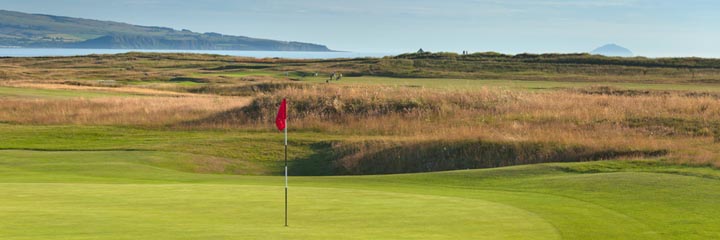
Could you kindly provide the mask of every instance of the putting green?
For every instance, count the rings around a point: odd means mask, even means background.
[[[283,178],[275,176],[247,176],[190,173],[195,155],[179,153],[144,151],[39,151],[3,150],[0,156],[0,239],[715,239],[720,238],[720,210],[717,205],[720,194],[720,171],[708,168],[694,168],[663,164],[659,161],[618,161],[529,165],[494,169],[470,170],[434,173],[373,176],[292,177],[290,192],[290,228],[283,227]]]
[[[78,239],[87,238],[122,239],[364,239],[555,239],[560,237],[552,225],[532,213],[506,205],[485,201],[448,197],[355,190],[304,187],[292,188],[290,228],[283,228],[283,189],[278,187],[231,185],[193,184],[0,184],[0,211],[2,215],[0,222],[0,239]]]

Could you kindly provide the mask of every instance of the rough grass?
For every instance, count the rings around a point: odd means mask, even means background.
[[[390,87],[427,88],[441,90],[480,90],[483,88],[502,88],[520,90],[556,90],[561,89],[584,88],[599,86],[608,86],[622,89],[639,90],[680,91],[720,92],[720,85],[707,83],[696,83],[692,84],[682,83],[635,82],[590,81],[561,81],[530,79],[531,80],[515,80],[501,77],[493,78],[473,78],[469,79],[455,78],[425,78],[421,77],[409,78],[384,77],[372,76],[361,76],[359,77],[344,77],[339,81],[329,82],[333,85],[376,85]],[[326,77],[303,78],[304,82],[319,83],[325,83]]]
[[[156,97],[69,99],[58,100],[47,99],[6,98],[1,106],[0,121],[16,124],[98,125],[156,127],[193,131],[216,130],[228,131],[241,130],[267,131],[272,126],[278,101],[283,97],[290,99],[291,127],[296,131],[332,133],[340,137],[351,136],[362,143],[368,137],[384,137],[388,144],[373,145],[360,151],[345,151],[331,147],[333,138],[317,138],[304,149],[315,153],[296,158],[301,174],[321,175],[343,173],[392,173],[491,167],[543,162],[597,160],[631,156],[655,155],[659,152],[666,153],[680,163],[718,166],[720,155],[713,149],[717,144],[720,108],[715,96],[677,92],[636,91],[602,88],[575,89],[567,91],[531,92],[514,90],[488,89],[460,91],[438,91],[426,89],[367,86],[339,86],[284,83],[255,83],[251,84],[220,86],[212,85],[201,87],[207,95],[180,94],[176,97]],[[458,155],[442,155],[440,151],[426,151],[428,142],[458,143],[457,152],[485,157],[462,157]],[[492,146],[478,153],[477,146],[464,144],[468,140],[511,146],[503,151]],[[237,95],[252,95],[255,99],[214,96],[208,94]],[[489,158],[497,158],[498,164],[489,164]],[[213,155],[226,158],[237,153]],[[396,148],[399,143],[409,147]],[[78,91],[85,87],[73,86]],[[529,155],[521,152],[537,152]]]
[[[245,128],[265,128],[273,123],[277,103],[284,97],[290,98],[291,126],[296,129],[329,132],[344,135],[390,135],[404,138],[402,144],[412,145],[424,141],[478,139],[493,142],[518,143],[538,143],[590,149],[599,152],[667,151],[671,153],[683,152],[682,157],[702,165],[716,165],[717,154],[700,149],[699,146],[715,146],[717,124],[720,119],[720,108],[715,97],[708,95],[690,95],[680,92],[666,92],[649,94],[595,94],[593,89],[577,91],[530,92],[486,89],[478,91],[449,92],[420,89],[369,87],[325,86],[310,85],[299,88],[292,87],[261,94],[248,106],[220,113],[203,120],[188,122],[193,126],[212,128],[231,129],[241,126]],[[688,138],[697,138],[691,145]]]
[[[104,97],[122,95],[124,94],[116,94],[104,92],[93,92],[61,90],[51,89],[26,88],[14,87],[6,87],[0,86],[0,97],[7,98],[7,97],[22,98],[71,98],[84,97],[88,98],[95,97]]]
[[[443,171],[461,169],[494,168],[498,167],[555,162],[574,162],[593,161],[623,158],[636,158],[664,156],[668,151],[655,149],[633,150],[629,148],[611,149],[597,149],[580,145],[563,145],[555,143],[531,142],[494,142],[479,140],[437,140],[433,141],[397,141],[393,142],[379,141],[354,143],[350,142],[334,144],[335,160],[333,164],[336,172],[346,174],[376,174]]]
[[[258,94],[265,94],[292,87],[297,88],[302,88],[308,85],[288,82],[261,82],[259,83],[240,84],[214,85],[209,85],[186,89],[187,91],[193,93],[210,94],[226,96],[254,96]]]
[[[681,59],[615,58],[584,54],[543,54],[539,55],[531,54],[506,55],[491,53],[481,53],[466,55],[459,55],[451,53],[438,53],[434,54],[409,54],[385,58],[370,66],[369,72],[375,72],[380,75],[398,77],[484,78],[497,79],[534,80],[578,81],[645,82],[670,82],[700,83],[718,82],[718,61],[714,59],[689,58]]]
[[[391,117],[401,116],[412,122],[429,120],[434,127],[442,126],[443,122],[461,119],[469,125],[473,123],[473,119],[492,119],[497,120],[545,123],[559,122],[566,123],[587,124],[607,122],[621,123],[631,118],[659,118],[666,117],[712,121],[720,118],[720,106],[714,96],[678,94],[650,94],[634,96],[602,94],[589,94],[585,92],[562,91],[546,92],[533,92],[486,89],[475,91],[449,92],[407,88],[323,86],[311,85],[311,86],[279,88],[275,91],[259,95],[248,107],[238,110],[234,119],[244,119],[248,122],[259,122],[264,124],[273,121],[274,108],[283,97],[291,100],[290,109],[300,128],[324,121],[346,123],[356,119],[363,119],[386,116]],[[363,121],[367,124],[373,121]],[[403,126],[393,126],[399,129]]]
[[[441,54],[378,59],[316,60],[251,59],[201,55],[131,53],[109,56],[24,59],[3,59],[2,63],[12,75],[24,80],[3,81],[3,85],[17,87],[4,92],[19,92],[2,99],[0,121],[13,124],[100,125],[148,127],[198,131],[267,131],[272,124],[277,104],[282,97],[290,98],[291,129],[329,134],[357,142],[380,137],[391,146],[398,144],[421,146],[426,142],[477,140],[511,145],[532,143],[569,148],[589,149],[593,152],[634,153],[648,151],[665,151],[680,163],[719,166],[720,156],[715,149],[720,135],[720,107],[711,82],[688,84],[686,77],[712,77],[714,62],[695,59],[632,60],[566,55],[542,55],[498,56],[491,54],[464,56]],[[451,73],[465,73],[480,63],[487,64],[486,72],[498,72],[511,78],[529,71],[541,72],[554,80],[550,81],[466,80],[454,79],[404,78],[349,77],[365,72],[394,66],[399,71],[411,70],[420,75],[425,70]],[[332,147],[332,138],[319,138],[305,146],[314,152],[312,166],[328,166],[329,156],[345,157]],[[46,99],[60,93],[65,97],[92,94],[152,95],[145,98]],[[342,72],[349,76],[330,84],[311,83],[324,79],[329,69]],[[318,72],[320,77],[305,77],[302,84],[285,80],[285,71],[294,78]],[[643,81],[629,81],[640,74],[644,77],[664,76],[649,84]],[[248,96],[254,98],[248,105],[243,98],[205,97],[194,93],[205,95]],[[117,86],[104,86],[105,81],[94,81],[92,75],[111,78]],[[594,79],[578,78],[575,82],[565,79],[580,74]],[[265,74],[261,78],[245,79],[254,73]],[[418,156],[408,156],[403,161],[417,161]],[[528,89],[555,89],[551,91],[525,91]],[[553,66],[563,71],[545,71]],[[309,172],[324,174],[329,171],[325,170]],[[576,64],[568,63],[572,58],[580,62]],[[600,83],[611,87],[592,87]],[[28,95],[22,91],[39,91]],[[367,154],[388,149],[375,149]],[[187,80],[198,85],[186,85]],[[503,67],[500,60],[509,62]],[[414,148],[403,151],[417,152]]]
[[[161,126],[180,123],[188,120],[205,118],[217,112],[244,106],[250,101],[246,98],[217,97],[207,96],[196,96],[192,97],[161,97],[113,98],[84,98],[58,99],[4,99],[0,108],[0,122],[38,125],[45,124],[108,125]]]
[[[7,90],[8,95],[12,96],[14,90],[18,92],[35,90],[40,92],[34,95],[29,95],[29,97],[35,97],[39,98],[53,96],[52,92],[63,93],[67,94],[59,96],[74,96],[78,97],[83,96],[162,96],[170,97],[193,96],[193,94],[175,91],[169,91],[161,86],[156,89],[145,87],[138,87],[132,86],[132,82],[124,82],[129,85],[113,85],[103,84],[102,81],[85,81],[81,82],[71,81],[10,81],[0,83],[0,86],[13,87]],[[173,84],[175,90],[182,90],[183,84]],[[111,84],[117,84],[117,82],[112,81]]]
[[[407,55],[377,59],[370,58],[318,60],[258,59],[213,55],[140,53],[127,53],[127,54],[45,58],[12,58],[0,59],[0,79],[24,79],[39,80],[76,79],[134,81],[168,80],[179,77],[200,77],[207,80],[214,81],[262,75],[284,78],[286,72],[295,73],[292,77],[299,79],[318,73],[325,77],[334,72],[344,73],[345,76],[368,76],[414,78],[441,78],[515,80],[539,80],[569,82],[677,83],[689,86],[696,84],[718,84],[720,74],[718,60],[711,59],[689,58],[653,59],[641,58],[631,58],[625,59],[573,54],[519,55],[513,56],[481,53],[463,56],[450,54],[430,55]]]

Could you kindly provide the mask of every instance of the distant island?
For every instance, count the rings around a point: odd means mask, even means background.
[[[12,11],[0,10],[0,47],[11,48],[82,48],[105,49],[145,49],[190,50],[212,50],[305,51],[326,52],[331,50],[323,45],[299,42],[262,39],[240,36],[233,36],[216,33],[199,33],[184,29],[180,30],[164,27],[141,26],[124,23],[48,15],[23,13]]]
[[[633,52],[626,48],[618,45],[616,44],[608,44],[597,48],[590,53],[594,54],[608,56],[626,57],[630,57],[634,56]]]

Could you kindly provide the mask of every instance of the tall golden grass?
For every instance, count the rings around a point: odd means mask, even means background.
[[[677,93],[661,94],[643,93],[630,95],[589,93],[575,90],[538,92],[485,89],[470,91],[442,91],[418,88],[366,86],[296,85],[290,84],[257,93],[251,98],[191,94],[179,94],[172,96],[161,96],[51,99],[0,98],[0,121],[24,124],[138,125],[143,126],[165,126],[201,129],[234,128],[253,129],[270,129],[281,98],[289,98],[290,125],[293,129],[334,133],[347,136],[345,143],[352,147],[335,150],[339,152],[350,152],[355,156],[376,157],[388,153],[411,154],[436,143],[478,141],[511,146],[523,146],[535,144],[552,147],[547,159],[566,159],[570,156],[612,156],[628,156],[638,153],[667,152],[670,159],[683,164],[720,166],[720,144],[716,140],[720,132],[720,102],[712,95]],[[508,162],[537,162],[542,156],[522,154]],[[397,147],[397,143],[418,147],[417,151]],[[50,88],[55,86],[33,85]],[[577,149],[568,152],[564,148]]]
[[[217,112],[246,105],[250,100],[249,98],[231,97],[196,97],[127,97],[89,98],[55,99],[0,98],[0,121],[5,122],[25,124],[66,124],[89,125],[126,125],[159,126],[168,125],[190,120],[203,118]]]
[[[720,133],[720,104],[715,97],[698,94],[675,93],[671,94],[617,95],[590,94],[574,91],[535,92],[488,89],[477,91],[442,91],[407,88],[318,86],[305,86],[301,88],[291,87],[268,94],[261,94],[246,107],[218,114],[197,123],[201,127],[227,127],[240,126],[254,128],[265,128],[272,124],[277,104],[283,96],[290,99],[290,116],[292,128],[335,132],[340,134],[365,136],[369,135],[384,136],[391,141],[417,142],[452,141],[475,139],[504,142],[528,143],[539,142],[560,144],[566,146],[581,146],[599,151],[636,152],[649,152],[667,150],[672,158],[685,163],[720,166],[719,151],[705,150],[720,146],[712,140]],[[372,151],[361,151],[366,155],[383,148],[376,144]]]
[[[179,97],[183,96],[187,97],[198,96],[197,94],[188,93],[176,91],[172,91],[160,88],[160,89],[148,87],[141,87],[125,86],[119,87],[103,86],[99,84],[95,85],[78,85],[68,84],[64,81],[44,81],[40,82],[30,81],[0,81],[0,86],[14,87],[19,88],[45,89],[50,90],[66,90],[92,92],[97,92],[101,93],[105,92],[110,93],[118,93],[134,95],[155,96],[172,96]],[[178,87],[172,90],[180,90]]]
[[[277,103],[283,98],[288,98],[295,127],[332,129],[339,131],[352,131],[356,129],[396,135],[424,133],[437,133],[448,129],[489,125],[507,128],[558,127],[558,129],[592,128],[605,125],[612,126],[622,131],[631,126],[628,121],[634,119],[666,119],[682,123],[683,121],[705,123],[709,126],[720,121],[720,102],[709,96],[687,96],[682,94],[627,96],[586,94],[570,91],[537,92],[484,89],[477,91],[442,91],[408,88],[316,86],[291,87],[271,93],[260,93],[247,108],[219,115],[212,123],[221,124],[225,121],[241,121],[247,125],[263,126],[272,121]],[[685,129],[679,128],[673,133],[682,135]]]
[[[458,159],[469,160],[456,166],[484,167],[487,159],[503,159],[502,164],[530,163],[548,161],[582,160],[588,158],[644,156],[668,152],[667,157],[677,163],[720,167],[720,103],[718,94],[640,91],[618,91],[604,88],[540,92],[493,89],[458,91],[372,86],[347,86],[296,84],[270,77],[244,77],[222,76],[227,73],[258,69],[274,72],[296,71],[307,73],[340,71],[347,75],[356,74],[383,76],[502,79],[651,83],[716,83],[720,72],[709,64],[697,69],[673,66],[673,60],[646,60],[662,64],[638,67],[631,63],[611,64],[589,63],[585,64],[512,62],[497,61],[492,57],[466,56],[458,61],[388,58],[382,59],[320,60],[255,59],[207,55],[131,53],[118,55],[46,58],[0,58],[0,85],[4,86],[73,91],[90,91],[124,96],[113,97],[36,99],[15,97],[0,97],[0,122],[23,124],[125,125],[202,129],[234,128],[251,129],[271,129],[279,100],[285,97],[290,100],[290,126],[293,130],[316,131],[346,136],[333,147],[338,166],[346,167],[346,171],[388,171],[381,169],[365,169],[357,166],[373,166],[380,162],[404,164],[396,158],[428,160],[445,159],[449,162],[429,162],[443,169]],[[201,86],[179,85],[172,81],[185,79],[209,83]],[[106,86],[97,80],[111,79],[119,82],[118,86]],[[465,146],[448,155],[442,146]],[[694,59],[684,59],[676,64],[694,66]],[[486,146],[501,150],[474,151]],[[132,85],[146,79],[154,84]],[[621,59],[604,59],[604,61],[625,61]]]

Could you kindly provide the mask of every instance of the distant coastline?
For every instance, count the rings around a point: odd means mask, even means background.
[[[31,14],[13,11],[0,10],[0,26],[0,45],[27,48],[57,48],[80,49],[149,49],[172,50],[210,50],[233,51],[291,51],[314,52],[332,52],[333,50],[324,45],[304,42],[267,39],[230,35],[212,32],[195,32],[186,29],[178,30],[166,27],[144,26],[125,23],[40,14]]]
[[[323,52],[311,51],[262,51],[250,50],[246,51],[226,50],[189,50],[167,49],[98,49],[76,48],[14,48],[0,47],[0,57],[60,57],[77,56],[97,54],[118,54],[134,52],[180,53],[203,54],[209,54],[233,56],[261,58],[277,58],[300,59],[326,59],[343,58],[380,57],[396,55],[401,53],[377,52],[360,52],[338,51],[327,51]]]

